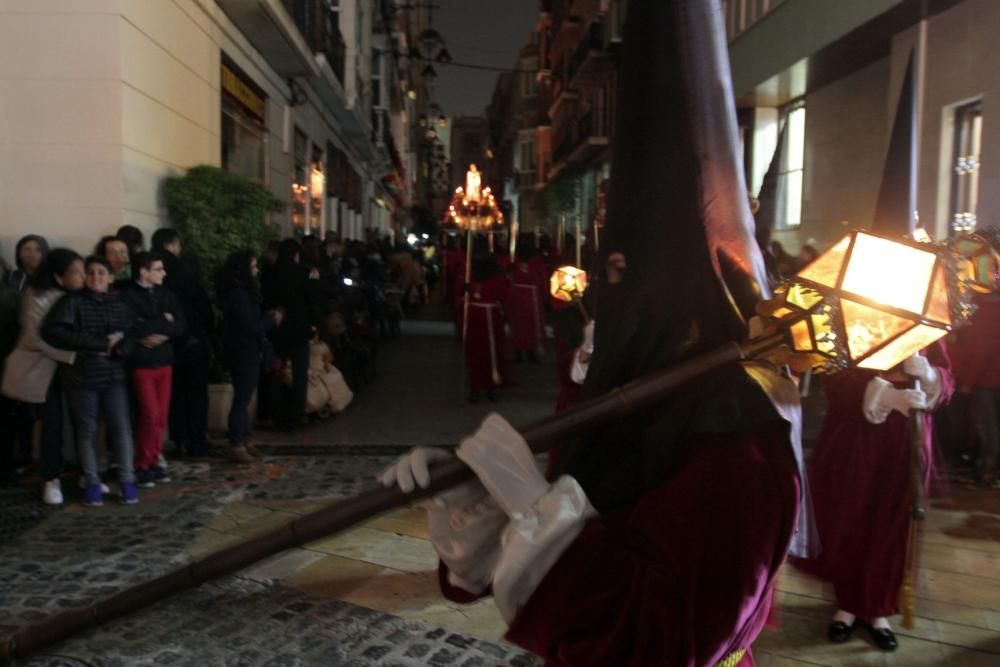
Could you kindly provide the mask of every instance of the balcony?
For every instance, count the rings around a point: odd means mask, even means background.
[[[604,50],[603,37],[603,23],[596,21],[591,23],[582,37],[578,46],[570,56],[566,65],[566,80],[568,85],[572,87],[581,82],[594,77],[600,70],[600,65],[608,60],[610,55]]]
[[[318,73],[313,51],[294,17],[294,0],[216,0],[219,6],[279,75],[286,77],[314,76]]]
[[[586,112],[574,122],[561,124],[553,136],[554,148],[552,158],[553,165],[548,175],[550,179],[555,177],[565,168],[572,165],[583,164],[606,149],[611,144],[611,115],[606,108],[599,106]]]

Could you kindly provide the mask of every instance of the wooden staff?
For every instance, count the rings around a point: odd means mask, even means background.
[[[910,427],[909,432],[911,445],[910,458],[912,502],[908,533],[904,576],[899,595],[899,604],[902,615],[902,626],[909,629],[913,627],[916,607],[916,592],[919,570],[919,557],[922,541],[923,524],[925,516],[925,486],[924,482],[926,465],[924,459],[925,428],[924,411],[914,409],[910,411]],[[920,381],[913,378],[912,389],[920,390]]]
[[[22,658],[89,628],[141,610],[182,591],[243,569],[263,559],[290,548],[297,547],[345,530],[377,515],[434,495],[474,477],[472,470],[456,458],[431,465],[429,487],[405,494],[397,486],[373,488],[349,499],[337,501],[248,540],[226,547],[154,579],[127,589],[87,607],[65,611],[32,625],[23,627],[0,641],[0,665],[17,657]],[[581,435],[604,423],[627,416],[650,406],[681,385],[707,372],[735,362],[764,355],[783,345],[784,334],[778,333],[741,343],[728,343],[710,352],[628,383],[601,396],[581,403],[566,411],[543,419],[519,429],[533,452],[543,453],[556,444]]]

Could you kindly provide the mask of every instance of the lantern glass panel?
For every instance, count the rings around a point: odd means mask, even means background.
[[[832,329],[832,324],[828,315],[823,313],[816,313],[811,315],[812,327],[816,340],[816,347],[819,352],[826,355],[834,355],[836,351],[835,339]]]
[[[790,328],[793,345],[796,351],[803,352],[813,351],[814,347],[812,343],[812,338],[810,334],[808,323],[804,319],[794,323]]]
[[[878,370],[889,370],[917,352],[944,336],[948,331],[925,325],[918,325],[911,330],[905,333],[885,347],[859,363],[858,367]]]
[[[823,299],[822,295],[810,288],[798,283],[794,283],[789,286],[786,300],[786,302],[803,310],[808,310]]]
[[[937,258],[934,253],[886,239],[858,233],[855,239],[854,247],[843,280],[842,289],[887,306],[915,313],[922,313],[931,275]]]
[[[848,235],[804,268],[798,275],[813,282],[832,288],[836,287],[852,237]]]
[[[926,314],[927,318],[934,321],[949,325],[952,323],[949,304],[947,285],[943,266],[939,266],[935,273],[935,277],[932,284],[930,297]]]
[[[846,299],[841,299],[841,307],[847,339],[847,345],[851,358],[856,360],[913,326],[913,322],[905,318],[872,308]]]

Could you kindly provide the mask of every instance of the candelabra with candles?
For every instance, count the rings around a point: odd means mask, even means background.
[[[456,189],[445,217],[445,224],[453,226],[466,232],[466,260],[463,295],[463,308],[462,341],[467,338],[471,275],[472,245],[474,234],[484,230],[489,232],[492,252],[492,232],[495,227],[503,224],[504,219],[490,188],[482,186],[482,177],[476,165],[472,164],[466,173],[466,185]]]

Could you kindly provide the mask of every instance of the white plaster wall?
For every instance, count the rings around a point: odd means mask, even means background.
[[[25,233],[44,234],[53,244],[68,245],[82,251],[90,250],[100,233],[116,229],[122,222],[121,208],[122,184],[120,160],[123,94],[118,53],[121,35],[116,0],[8,0],[0,2],[0,257],[12,264],[14,242]]]

